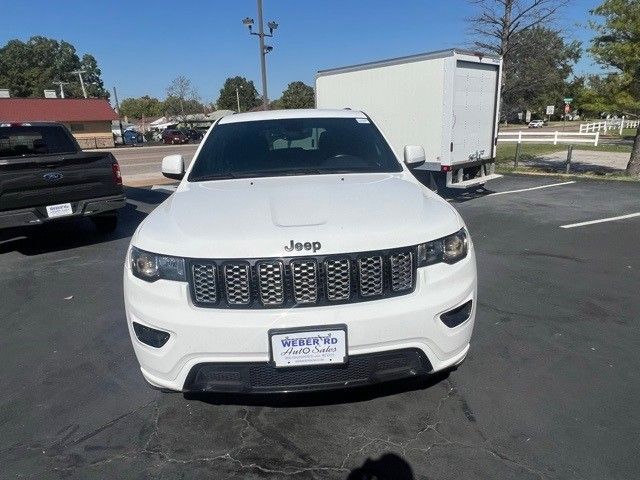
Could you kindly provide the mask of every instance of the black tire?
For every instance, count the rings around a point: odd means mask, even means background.
[[[117,214],[112,214],[110,215],[105,215],[95,216],[91,218],[97,230],[101,233],[110,233],[116,230],[118,223],[118,218]]]

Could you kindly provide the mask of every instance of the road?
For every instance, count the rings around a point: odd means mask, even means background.
[[[126,329],[122,293],[122,264],[131,234],[147,214],[169,195],[169,191],[128,187],[128,200],[119,229],[108,237],[99,236],[88,221],[0,234],[0,317],[3,327],[0,348],[0,478],[47,479],[161,478],[326,479],[360,479],[356,472],[377,471],[377,478],[446,480],[461,479],[632,479],[640,469],[639,372],[640,260],[635,241],[640,237],[640,216],[611,217],[640,213],[640,184],[632,182],[564,181],[550,178],[509,176],[490,183],[490,192],[452,196],[450,200],[467,221],[477,251],[479,275],[479,308],[470,354],[460,370],[425,382],[404,382],[348,393],[256,397],[214,395],[191,398],[148,389],[139,371]]]
[[[175,154],[182,154],[185,160],[185,166],[189,165],[195,152],[198,148],[198,144],[189,144],[185,145],[165,145],[153,146],[116,148],[107,150],[114,154],[120,165],[125,185],[136,186],[150,185],[166,181],[161,173],[161,163],[164,156]]]

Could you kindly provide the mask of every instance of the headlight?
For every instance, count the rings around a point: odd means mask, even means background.
[[[454,263],[466,257],[468,250],[468,235],[465,229],[463,228],[457,232],[444,238],[418,245],[418,267],[421,267],[442,262],[450,264]]]
[[[179,281],[186,281],[185,262],[183,258],[159,255],[141,250],[135,247],[131,247],[130,256],[130,265],[133,275],[143,280],[151,282],[161,279]]]

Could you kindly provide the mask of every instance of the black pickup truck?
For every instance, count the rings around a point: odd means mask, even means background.
[[[62,218],[87,216],[91,218],[100,232],[113,231],[117,226],[117,210],[126,204],[119,164],[110,152],[84,152],[64,125],[53,123],[3,123],[0,118],[0,229],[5,228],[40,224]]]

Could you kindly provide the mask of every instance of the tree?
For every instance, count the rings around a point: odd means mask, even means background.
[[[147,95],[137,98],[129,98],[123,99],[120,103],[120,115],[138,119],[144,117],[158,117],[164,115],[164,105],[159,99]]]
[[[218,109],[224,109],[238,111],[238,96],[240,101],[240,111],[248,111],[262,104],[253,81],[248,81],[245,77],[237,76],[226,79],[220,92],[220,95],[216,103]],[[236,94],[237,87],[237,96]]]
[[[504,66],[506,80],[502,90],[502,115],[508,117],[517,112],[528,110],[543,112],[546,105],[556,105],[561,108],[560,100],[567,94],[567,80],[571,76],[575,62],[580,58],[581,49],[579,42],[566,43],[558,32],[542,26],[536,26],[519,32],[512,36],[510,40],[511,48],[509,60]]]
[[[514,36],[536,26],[550,23],[561,8],[567,4],[570,0],[470,0],[472,4],[478,7],[479,11],[475,16],[469,19],[471,26],[471,31],[475,38],[474,44],[477,48],[500,55],[507,61],[512,51],[516,46],[512,41]]]
[[[176,117],[182,122],[186,122],[186,117],[191,114],[203,113],[207,108],[197,99],[183,99],[173,96],[169,96],[162,102],[161,106],[163,114],[172,117]]]
[[[80,70],[84,70],[83,78],[87,92],[89,98],[109,98],[109,93],[104,87],[103,81],[101,78],[101,71],[94,56],[90,54],[84,54],[80,62]]]
[[[278,106],[279,108],[288,109],[292,109],[313,108],[315,105],[315,96],[313,88],[300,81],[296,81],[289,84],[283,93]]]
[[[588,76],[576,78],[572,83],[570,87],[567,91],[568,96],[574,98],[574,104],[583,116],[590,117],[599,118],[615,109],[618,93],[620,88],[618,75],[586,75]]]
[[[109,98],[109,93],[104,89],[100,71],[96,60],[92,55],[86,54],[80,60],[73,45],[67,42],[34,35],[28,41],[10,40],[4,47],[0,48],[0,85],[4,88],[8,88],[14,97],[42,97],[45,89],[55,88],[54,81],[61,81],[70,82],[65,87],[65,96],[71,98],[82,98],[83,96],[78,77],[70,72],[81,69],[88,71],[84,75],[84,79],[87,84],[87,90],[91,97]]]
[[[614,101],[616,107],[623,113],[635,115],[640,114],[640,2],[636,0],[604,0],[602,4],[593,10],[592,14],[601,17],[601,22],[592,22],[591,25],[597,35],[593,40],[590,52],[601,65],[615,69],[616,93]],[[629,162],[626,170],[629,175],[640,176],[640,127],[636,134]]]
[[[197,113],[202,113],[204,109],[203,105],[199,100],[199,96],[197,91],[190,80],[184,76],[177,76],[166,89],[167,98],[164,102],[164,109],[168,115],[179,118],[181,122],[185,123],[187,115]]]

